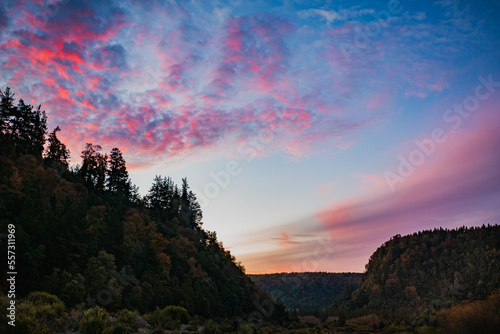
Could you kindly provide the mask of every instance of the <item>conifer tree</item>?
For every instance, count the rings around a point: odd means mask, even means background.
[[[10,123],[9,121],[14,109],[14,94],[8,86],[3,93],[0,89],[0,135],[8,133],[10,128]]]
[[[65,144],[60,141],[57,137],[57,132],[61,130],[58,125],[49,135],[47,140],[48,142],[48,146],[45,152],[44,157],[45,161],[50,165],[54,164],[54,163],[62,165],[66,167],[69,165],[70,151],[67,149]]]
[[[109,167],[107,183],[108,190],[113,193],[117,193],[128,197],[130,193],[130,185],[129,176],[127,171],[126,164],[121,151],[117,148],[113,148],[110,153],[109,160]]]
[[[108,159],[107,155],[102,155],[99,151],[103,148],[99,145],[94,145],[91,143],[87,143],[86,147],[81,156],[83,160],[82,165],[80,169],[80,174],[84,179],[88,185],[94,188],[94,190],[103,191],[105,188],[106,175],[108,170],[107,166],[108,164]]]

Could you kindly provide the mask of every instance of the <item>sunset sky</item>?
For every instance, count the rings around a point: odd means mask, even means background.
[[[49,131],[58,125],[63,129],[58,135],[71,151],[71,164],[78,164],[86,142],[100,144],[107,153],[115,146],[123,150],[132,180],[146,194],[155,175],[170,176],[178,183],[186,176],[203,207],[205,229],[217,231],[218,237],[250,273],[293,271],[362,271],[371,254],[391,236],[437,227],[447,228],[500,223],[500,1],[433,1],[197,1],[7,0],[0,3],[0,90],[8,86],[29,104],[41,104],[49,118]]]

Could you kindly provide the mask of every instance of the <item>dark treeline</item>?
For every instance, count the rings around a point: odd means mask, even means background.
[[[316,272],[307,272],[303,273],[284,273],[253,275],[248,276],[265,291],[271,293],[275,298],[280,300],[286,308],[295,312],[309,314],[314,311],[319,310],[328,306],[336,299],[348,296],[360,286],[362,273],[338,273]]]
[[[65,311],[91,308],[91,317],[98,318],[99,312],[116,312],[125,309],[143,314],[168,315],[159,312],[169,305],[179,307],[190,315],[207,318],[232,319],[226,327],[235,326],[235,319],[257,311],[259,303],[270,300],[270,296],[259,289],[244,273],[244,269],[217,239],[216,233],[202,229],[202,211],[186,179],[178,186],[168,177],[156,176],[147,196],[141,197],[129,178],[125,160],[119,148],[113,148],[109,154],[103,154],[100,146],[88,143],[81,153],[81,164],[69,169],[70,152],[58,138],[59,127],[48,133],[46,112],[20,101],[16,105],[13,92],[8,87],[0,95],[0,225],[3,234],[9,224],[14,224],[16,231],[16,268],[18,273],[15,292],[17,301],[25,301],[25,308],[40,301],[47,302],[51,297],[29,294],[35,291],[43,291],[63,302]],[[24,311],[20,304],[17,329],[25,327],[26,332],[44,332],[43,321],[37,318],[30,323],[30,316],[37,317],[38,311]],[[8,290],[4,269],[0,284],[4,292]],[[151,315],[149,321],[165,327],[165,321],[155,321]],[[272,320],[274,315],[266,314],[266,320]],[[76,316],[84,319],[87,312]],[[6,254],[6,246],[1,251]]]

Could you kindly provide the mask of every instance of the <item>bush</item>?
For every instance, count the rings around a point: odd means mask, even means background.
[[[235,329],[235,327],[232,322],[228,319],[226,317],[220,324],[220,331],[223,333],[234,333]]]
[[[122,309],[117,313],[116,318],[116,324],[117,324],[124,327],[129,328],[134,331],[138,330],[138,326],[139,327],[137,322],[138,312],[131,311],[126,309]]]
[[[202,322],[199,316],[195,316],[189,321],[187,330],[198,332],[199,327]]]
[[[500,290],[497,290],[497,292],[489,296],[487,300],[483,301],[477,301],[458,305],[442,311],[438,314],[438,323],[444,328],[446,332],[460,334],[465,334],[472,333],[476,334],[487,333],[496,333],[500,327]]]
[[[377,329],[379,324],[381,320],[377,315],[373,314],[368,314],[370,315],[367,315],[355,318],[349,320],[349,323],[355,324],[359,326],[363,326],[375,329]]]
[[[205,322],[203,329],[203,333],[206,334],[214,334],[221,333],[217,324],[217,323],[212,320],[207,320],[209,321]]]
[[[170,305],[172,306],[167,306],[164,310],[171,318],[179,321],[184,324],[188,323],[190,318],[188,312],[184,307],[176,306]]]
[[[188,323],[189,319],[189,314],[185,308],[178,306],[171,306],[166,307],[163,309],[156,308],[154,312],[148,315],[147,316],[147,320],[153,327],[157,329],[168,329],[170,330],[179,329],[181,323]]]
[[[64,329],[65,321],[65,317],[64,313],[65,307],[63,302],[55,296],[44,292],[32,292],[17,306],[16,327],[16,331],[23,333],[41,333],[41,334],[61,331]]]
[[[108,312],[101,307],[97,306],[98,307],[91,308],[85,311],[83,317],[80,322],[80,330],[82,334],[97,334],[106,333],[110,332],[110,328],[108,325],[110,316]]]
[[[132,311],[125,309],[121,309],[116,315],[114,326],[113,334],[125,334],[135,332],[137,332],[139,325],[137,320],[139,316],[137,312]]]
[[[242,326],[241,326],[238,332],[240,334],[252,334],[257,333],[257,331],[256,327],[252,324],[246,324]]]
[[[308,315],[306,316],[299,316],[299,319],[302,324],[310,324],[315,325],[317,326],[321,324],[321,323],[320,319],[312,315]]]

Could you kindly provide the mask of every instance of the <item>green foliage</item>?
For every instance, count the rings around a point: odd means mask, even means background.
[[[183,322],[185,324],[189,322],[189,315],[188,311],[184,308],[179,306],[170,305],[162,309],[156,308],[154,312],[147,316],[147,320],[154,328],[167,329],[178,329]]]
[[[114,327],[113,333],[130,333],[137,332],[139,325],[137,320],[139,316],[138,312],[125,309],[122,309],[117,313],[115,322]]]
[[[219,326],[216,322],[212,320],[208,320],[203,326],[203,333],[206,334],[214,334],[221,333]]]
[[[172,305],[165,307],[164,310],[169,317],[176,320],[180,321],[180,322],[185,324],[189,322],[190,317],[188,311],[183,307]]]
[[[108,312],[104,309],[98,306],[89,309],[85,311],[83,317],[80,322],[80,330],[82,334],[94,334],[109,333],[110,331],[109,320],[110,316]]]
[[[16,329],[18,333],[51,333],[61,331],[64,327],[65,318],[64,313],[65,308],[64,303],[55,296],[44,292],[33,292],[21,302],[17,308],[16,319]]]
[[[238,332],[240,334],[252,334],[257,333],[257,328],[252,324],[246,324],[242,326],[241,326]]]

